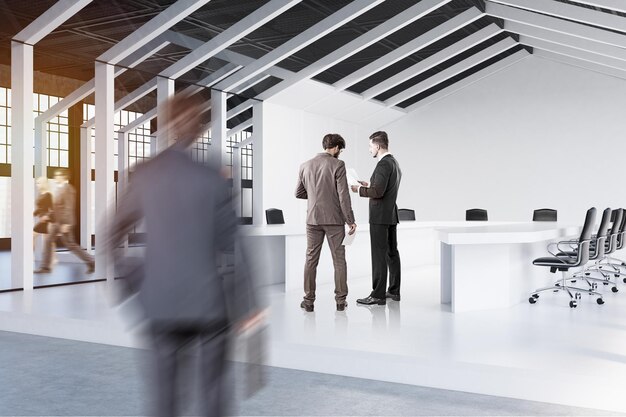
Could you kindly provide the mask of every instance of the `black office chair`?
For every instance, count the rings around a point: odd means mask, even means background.
[[[541,221],[556,222],[557,220],[557,211],[553,209],[545,208],[541,209],[538,209],[534,210],[532,220],[535,221]]]
[[[415,215],[415,211],[411,209],[398,209],[398,214],[400,222],[401,221],[414,221],[416,220]]]
[[[622,209],[624,210],[619,234],[618,234],[616,251],[623,249],[626,242],[626,209]],[[606,264],[616,271],[620,272],[623,271],[619,268],[626,268],[626,261],[613,257],[608,256],[606,262]],[[626,283],[626,278],[623,278],[623,282]]]
[[[622,233],[622,228],[623,224],[622,220],[624,217],[624,209],[613,210],[615,214],[613,224],[605,242],[604,249],[600,258],[594,265],[585,269],[585,278],[592,281],[601,282],[605,285],[612,285],[611,289],[614,293],[619,292],[615,282],[611,280],[611,274],[616,278],[622,276],[626,276],[626,273],[622,273],[618,268],[609,264],[608,260],[610,255],[614,253],[618,247],[618,241],[619,237]],[[600,273],[603,278],[596,278],[589,275],[594,272]]]
[[[466,210],[466,221],[488,221],[488,217],[487,210],[475,208],[474,209],[470,209]]]
[[[545,291],[551,291],[558,292],[563,291],[567,292],[570,297],[569,307],[576,308],[582,292],[597,296],[597,304],[605,304],[601,294],[591,288],[587,289],[579,288],[567,285],[566,278],[566,273],[570,268],[581,267],[585,265],[589,259],[589,250],[592,232],[592,227],[595,221],[597,208],[593,207],[587,211],[584,224],[582,228],[581,234],[578,240],[564,241],[548,245],[548,251],[553,256],[538,258],[533,261],[533,265],[549,267],[551,272],[561,271],[563,275],[560,285],[555,285],[538,289],[534,291],[529,299],[530,304],[535,304],[539,297],[539,293]],[[575,256],[565,253],[571,250],[569,245],[575,245]],[[550,247],[556,244],[556,252],[550,251]]]
[[[269,208],[271,209],[266,209],[265,214],[266,212],[266,221],[268,225],[271,224],[285,224],[282,210],[274,208]]]
[[[568,281],[574,282],[578,279],[583,279],[594,291],[597,287],[596,282],[603,282],[606,286],[610,281],[609,276],[601,270],[600,262],[605,258],[606,250],[609,249],[607,245],[607,239],[610,239],[609,226],[613,211],[609,208],[604,210],[600,223],[597,234],[591,237],[589,256],[589,260],[594,262],[593,266],[586,267],[581,271],[574,274]],[[593,272],[602,274],[602,278],[590,276]],[[571,256],[576,256],[575,250],[566,253]],[[617,288],[614,284],[612,292],[617,292]]]

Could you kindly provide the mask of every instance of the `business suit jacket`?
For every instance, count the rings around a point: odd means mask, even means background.
[[[251,294],[252,288],[249,274],[231,274],[223,280],[230,280],[224,286],[217,262],[219,252],[234,252],[237,222],[232,207],[227,182],[216,169],[194,163],[184,151],[170,148],[148,162],[137,167],[126,195],[120,200],[112,232],[110,245],[112,249],[118,248],[124,236],[142,217],[145,221],[147,235],[144,271],[139,272],[145,275],[138,289],[137,297],[146,319],[163,324],[201,325],[242,318],[257,308],[255,300]],[[246,280],[231,290],[234,280]],[[116,263],[124,264],[118,250]],[[138,270],[135,264],[132,273],[136,275]],[[236,311],[228,311],[234,304]]]
[[[299,172],[299,178],[295,194],[296,198],[308,199],[307,224],[312,225],[335,225],[354,224],[354,217],[346,176],[345,163],[324,151],[301,165]]]
[[[359,192],[360,196],[369,198],[369,223],[373,224],[394,225],[398,223],[398,209],[396,203],[398,193],[402,174],[398,162],[392,155],[388,155],[379,160],[371,177],[369,187],[360,187]]]
[[[76,193],[72,185],[66,182],[58,191],[53,198],[53,211],[55,223],[73,226],[75,225],[75,198]]]

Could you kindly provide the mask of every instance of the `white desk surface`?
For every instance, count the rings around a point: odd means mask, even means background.
[[[443,243],[450,244],[496,244],[519,243],[529,243],[559,239],[574,236],[580,233],[580,226],[565,225],[552,222],[528,222],[526,223],[516,223],[467,227],[449,227],[437,228],[439,238]]]
[[[492,222],[444,221],[405,221],[398,224],[398,230],[409,229],[438,229],[442,228],[471,229],[478,227],[483,227],[486,223],[490,226],[520,224],[511,222]],[[291,224],[269,225],[258,226],[244,225],[239,229],[244,236],[281,236],[306,235],[306,226],[304,223],[298,224]],[[357,223],[357,233],[369,231],[369,223]]]

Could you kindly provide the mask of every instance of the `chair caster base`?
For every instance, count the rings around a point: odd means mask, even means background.
[[[601,298],[597,298],[599,299],[596,299],[597,304],[601,305],[604,304],[604,300]]]
[[[572,301],[569,302],[569,304],[570,308],[577,308],[577,302],[572,300]]]

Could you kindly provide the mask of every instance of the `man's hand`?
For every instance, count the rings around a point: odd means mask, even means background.
[[[236,324],[235,328],[238,333],[242,333],[247,330],[255,327],[266,321],[267,317],[269,313],[267,309],[263,309],[252,314],[246,319]]]
[[[349,228],[348,234],[351,235],[355,233],[357,225],[355,224],[351,224],[350,223]]]
[[[367,187],[369,186],[368,182],[364,181],[358,181],[361,186]]]
[[[62,224],[60,227],[60,233],[67,234],[65,233],[69,233],[70,229],[71,226],[68,224]]]
[[[357,193],[359,189],[359,186],[355,185],[351,185],[350,187],[351,187],[352,192]]]

